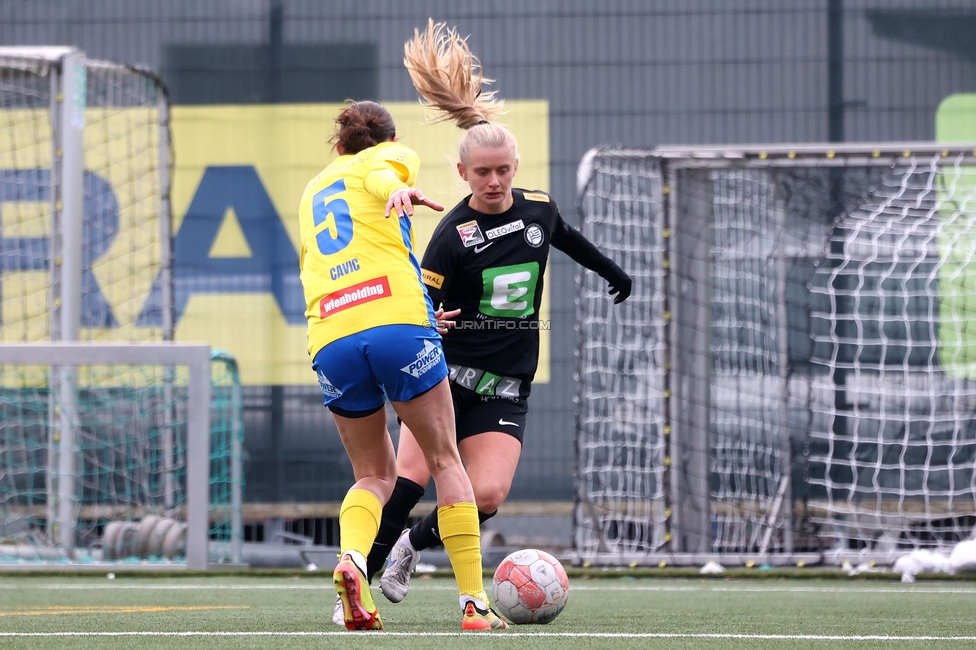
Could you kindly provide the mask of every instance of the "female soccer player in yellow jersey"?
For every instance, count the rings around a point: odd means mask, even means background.
[[[442,120],[450,120],[465,131],[460,140],[458,172],[472,192],[449,212],[436,228],[423,258],[422,273],[433,305],[459,311],[454,329],[447,330],[443,338],[455,409],[459,450],[472,483],[481,521],[493,516],[507,496],[518,464],[528,409],[527,403],[539,356],[539,312],[550,245],[606,279],[617,304],[627,298],[631,290],[631,277],[562,219],[554,201],[546,193],[512,187],[519,163],[516,138],[508,129],[488,121],[502,109],[491,93],[483,93],[481,65],[457,33],[431,21],[426,31],[405,45],[405,63],[417,90]],[[403,422],[397,454],[398,480],[367,563],[368,575],[378,571],[392,543],[396,540],[381,580],[382,591],[393,603],[404,599],[420,550],[439,543],[445,533],[432,516],[400,534],[409,515],[431,478],[410,422]]]
[[[444,210],[414,187],[420,163],[414,151],[396,142],[395,124],[385,106],[363,100],[347,106],[336,119],[335,147],[339,157],[308,183],[300,204],[301,276],[307,307],[309,353],[322,391],[352,465],[356,481],[343,500],[340,511],[340,558],[333,575],[346,627],[351,630],[382,629],[382,623],[365,578],[366,558],[378,530],[382,509],[392,493],[396,479],[396,459],[386,425],[385,402],[388,397],[402,421],[408,423],[438,486],[438,523],[458,581],[463,629],[490,629],[507,627],[491,610],[483,586],[479,523],[472,488],[457,451],[454,415],[436,316],[420,278],[420,267],[414,255],[411,219],[414,204]]]

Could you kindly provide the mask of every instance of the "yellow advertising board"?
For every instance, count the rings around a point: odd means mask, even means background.
[[[149,298],[162,267],[161,206],[158,169],[159,114],[154,108],[90,108],[85,112],[82,238],[80,327],[82,341],[151,341],[163,338],[160,323],[142,312],[156,303]],[[60,205],[58,170],[51,164],[54,153],[51,112],[47,107],[0,109],[0,210],[0,250],[3,258],[0,270],[0,342],[47,341],[58,328],[56,317],[52,323],[52,306],[60,302],[51,293],[61,256],[54,242],[55,204]]]
[[[335,128],[334,118],[344,105],[337,104],[176,106],[171,110],[175,159],[172,201],[176,237],[174,267],[177,290],[176,340],[201,341],[230,352],[239,362],[244,385],[292,385],[316,383],[307,354],[304,307],[297,267],[299,238],[298,205],[305,186],[335,155],[330,140]],[[449,124],[429,124],[423,107],[416,103],[386,103],[397,124],[398,140],[418,152],[422,165],[417,187],[449,208],[469,193],[456,171],[457,146],[461,131]],[[549,152],[548,103],[543,101],[510,101],[501,122],[511,129],[519,141],[520,165],[515,185],[529,189],[549,190]],[[419,258],[442,214],[420,208],[414,220]],[[541,327],[540,362],[536,382],[549,381],[549,331]],[[549,300],[545,295],[539,318],[548,322]]]
[[[939,254],[942,259],[938,280],[939,302],[939,319],[944,325],[939,328],[939,361],[951,376],[963,379],[976,379],[976,312],[972,299],[976,292],[976,263],[973,252],[976,240],[976,221],[972,217],[971,198],[976,192],[976,169],[970,166],[949,166],[940,170],[939,192],[944,202],[940,212],[944,220],[938,236]],[[937,110],[935,123],[936,141],[943,143],[976,143],[976,93],[951,95],[943,100]]]

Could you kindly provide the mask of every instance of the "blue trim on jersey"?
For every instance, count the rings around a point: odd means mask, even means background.
[[[326,406],[334,405],[345,411],[352,412],[375,410],[385,404],[387,397],[393,402],[408,401],[434,387],[447,376],[448,371],[439,334],[435,330],[416,325],[386,325],[368,329],[336,340],[322,348],[315,356],[312,366],[317,375]]]
[[[409,257],[409,259],[414,268],[420,285],[423,289],[428,312],[428,317],[432,328],[436,329],[434,309],[432,302],[422,278],[422,273],[420,264],[415,256],[412,248],[410,235],[412,230],[412,223],[409,216],[405,212],[400,215],[399,220],[402,238]]]

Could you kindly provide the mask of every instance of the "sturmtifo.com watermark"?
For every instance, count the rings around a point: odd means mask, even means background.
[[[523,320],[479,320],[475,321],[457,321],[451,329],[464,330],[499,331],[500,330],[543,330],[547,331],[551,329],[551,321],[547,320],[539,320],[535,321]],[[428,328],[432,326],[431,321],[424,321],[423,326]]]

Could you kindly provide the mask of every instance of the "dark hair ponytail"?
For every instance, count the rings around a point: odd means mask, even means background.
[[[361,101],[352,103],[341,112],[335,120],[338,127],[331,141],[335,144],[340,144],[346,154],[355,154],[365,149],[393,139],[396,134],[395,126],[392,116],[386,108],[376,102],[368,101]]]

